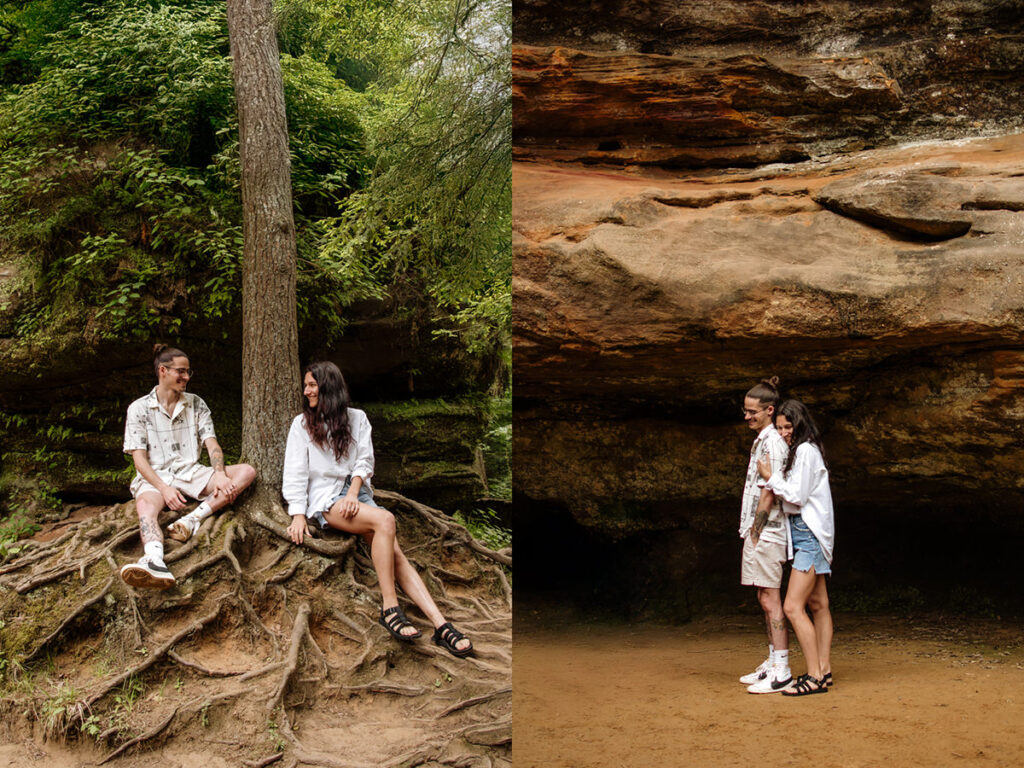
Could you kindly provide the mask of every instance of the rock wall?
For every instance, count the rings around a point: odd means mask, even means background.
[[[600,554],[603,589],[615,597],[690,592],[716,573],[736,582],[738,501],[751,435],[739,416],[743,393],[762,376],[779,374],[785,394],[805,400],[824,427],[840,521],[837,551],[848,585],[879,580],[879,532],[891,527],[934,546],[925,561],[915,557],[888,571],[925,590],[932,572],[948,598],[950,565],[962,558],[948,542],[1018,537],[1024,525],[1024,234],[1019,95],[1024,78],[1019,57],[1022,16],[1002,3],[895,4],[891,3],[588,3],[568,15],[563,3],[527,2],[517,6],[514,84],[517,164],[514,173],[515,477],[518,546],[546,559],[556,555],[533,533],[552,515]],[[972,589],[1005,577],[974,564]],[[654,557],[670,543],[673,557]]]
[[[527,0],[517,5],[513,57],[516,155],[521,158],[681,167],[752,165],[803,159],[827,152],[849,151],[922,135],[953,137],[981,130],[1007,131],[1019,128],[1024,60],[1024,16],[1018,2],[699,2],[552,3],[547,0]]]
[[[442,344],[417,346],[406,328],[372,315],[354,320],[343,340],[328,347],[314,338],[303,342],[302,360],[332,359],[343,369],[357,405],[367,411],[375,428],[376,485],[410,495],[447,512],[491,506],[503,511],[508,485],[508,447],[488,436],[507,415],[500,414],[501,401],[481,391],[469,391],[466,383],[477,377],[482,391],[493,380],[492,361],[470,360]],[[69,336],[30,346],[12,338],[0,338],[0,511],[24,510],[60,516],[70,503],[126,501],[133,470],[122,451],[125,412],[129,403],[154,386],[151,344],[90,340]],[[192,328],[177,341],[188,353],[196,373],[189,388],[210,404],[218,437],[230,460],[236,460],[241,446],[241,360],[239,340],[222,336],[219,329]]]

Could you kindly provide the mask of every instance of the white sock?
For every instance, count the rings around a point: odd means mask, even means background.
[[[788,649],[784,650],[773,650],[773,667],[776,671],[781,673],[790,671],[788,661],[789,653]]]
[[[773,644],[769,643],[769,650],[768,659],[771,663],[774,659],[774,657],[775,649]]]
[[[213,510],[207,501],[203,501],[187,516],[201,522],[214,513]]]
[[[144,553],[152,563],[163,566],[164,565],[164,546],[162,541],[151,541],[144,544]]]

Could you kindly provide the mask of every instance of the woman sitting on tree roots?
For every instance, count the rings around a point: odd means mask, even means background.
[[[806,406],[798,400],[787,400],[781,404],[775,414],[775,428],[791,448],[781,470],[773,472],[768,462],[758,460],[758,470],[768,489],[781,498],[790,523],[792,568],[784,603],[784,610],[800,643],[807,665],[807,671],[783,695],[800,695],[827,693],[832,681],[830,654],[833,631],[825,576],[830,574],[834,539],[834,514],[827,469],[820,434]],[[814,620],[807,616],[808,605]]]
[[[332,362],[314,362],[304,370],[304,410],[293,421],[287,438],[282,491],[292,517],[288,532],[294,543],[303,544],[308,517],[317,522],[321,528],[329,526],[344,532],[362,535],[369,545],[383,598],[379,621],[395,639],[410,642],[421,636],[398,605],[395,580],[435,626],[433,641],[458,657],[466,657],[473,649],[472,642],[445,620],[421,579],[398,545],[394,514],[374,504],[370,482],[374,464],[370,424],[364,411],[349,407],[350,397],[342,373]]]

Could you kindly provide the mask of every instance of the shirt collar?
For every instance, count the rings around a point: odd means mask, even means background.
[[[174,407],[173,413],[169,414],[173,420],[181,410],[190,406],[190,402],[188,397],[188,393],[182,393]],[[154,386],[150,392],[146,397],[146,403],[149,408],[154,409],[163,410],[157,396],[157,391],[158,387]]]
[[[776,431],[773,424],[769,423],[760,432],[757,437],[757,441],[760,441],[769,437],[771,433]]]

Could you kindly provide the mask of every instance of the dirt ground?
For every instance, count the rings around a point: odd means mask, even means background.
[[[413,605],[405,610],[425,636],[409,644],[395,642],[374,622],[380,597],[368,553],[358,546],[347,561],[294,550],[238,515],[228,525],[250,524],[235,569],[214,563],[165,592],[125,591],[115,574],[100,574],[119,588],[49,648],[46,661],[0,666],[0,674],[10,672],[0,693],[0,768],[90,768],[101,764],[122,768],[230,768],[265,763],[282,768],[371,768],[446,764],[469,768],[510,768],[511,674],[511,608],[508,582],[486,581],[498,568],[451,532],[437,510],[403,510],[405,552],[431,586],[434,599],[452,622],[472,636],[475,652],[459,660],[432,644],[429,620]],[[8,633],[41,616],[37,633],[50,630],[45,621],[64,596],[79,589],[104,598],[107,589],[86,588],[71,576],[55,587],[48,583],[20,598],[13,582],[0,583],[0,663]],[[84,508],[40,532],[37,541],[49,541],[74,531],[69,550],[79,541],[118,539],[121,518],[129,519],[122,560],[138,548],[134,516],[113,508]],[[114,609],[131,605],[139,617],[140,637],[123,646],[107,642],[131,613]],[[198,536],[192,556],[205,564],[217,541],[215,529]],[[77,527],[92,525],[100,517],[100,536],[85,537]],[[122,684],[104,687],[125,673],[125,664],[140,670]],[[23,576],[16,562],[6,564],[6,579]],[[250,597],[255,601],[250,614],[231,613]],[[211,618],[189,634],[178,634],[204,615]],[[260,570],[270,567],[285,575],[275,580]],[[93,721],[95,730],[79,732],[77,724]],[[276,659],[292,653],[292,669]],[[27,602],[35,597],[43,607],[33,612]],[[194,602],[207,597],[217,608]],[[174,565],[182,574],[187,558]]]
[[[537,616],[517,607],[514,666],[514,765],[518,768],[624,768],[642,765],[742,766],[760,764],[825,768],[1016,766],[1024,765],[1024,629],[1012,622],[837,616],[832,665],[836,683],[828,694],[798,698],[748,694],[736,678],[752,670],[764,657],[764,634],[754,617],[714,617],[682,627],[622,626],[577,624],[541,630]],[[798,649],[791,664],[797,675],[805,670]]]

